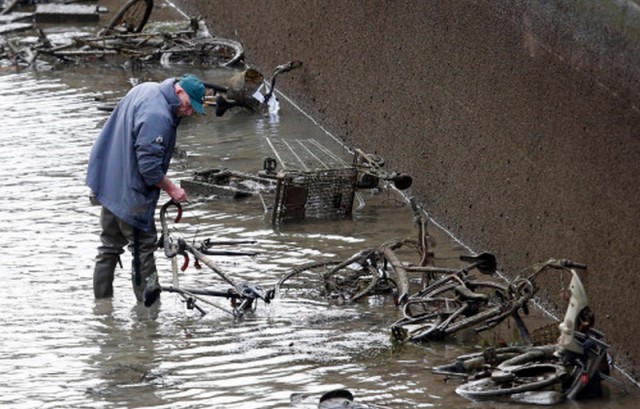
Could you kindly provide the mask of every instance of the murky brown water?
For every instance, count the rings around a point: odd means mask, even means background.
[[[98,240],[98,207],[90,207],[84,180],[89,150],[107,113],[97,110],[96,96],[118,97],[128,90],[128,77],[119,67],[90,67],[53,72],[28,72],[0,75],[0,109],[2,116],[0,162],[0,248],[3,271],[0,275],[0,405],[15,408],[139,408],[288,408],[291,393],[319,394],[340,386],[352,390],[359,401],[396,408],[523,407],[515,404],[470,402],[454,394],[455,382],[445,383],[426,369],[471,349],[474,343],[392,346],[387,327],[401,315],[390,299],[378,297],[353,305],[339,305],[314,297],[310,291],[288,292],[269,305],[260,304],[254,314],[237,321],[224,312],[204,306],[211,312],[204,316],[186,308],[178,296],[164,293],[159,307],[149,310],[135,303],[127,268],[117,270],[114,299],[94,301],[91,286],[92,266]],[[184,238],[253,239],[258,243],[243,247],[260,252],[257,257],[216,258],[230,276],[271,287],[290,268],[315,259],[344,258],[363,248],[414,234],[410,212],[396,194],[363,195],[364,206],[352,220],[295,223],[274,231],[259,199],[194,201],[186,206],[184,221],[177,227]],[[194,170],[221,166],[255,173],[271,153],[265,137],[315,138],[338,153],[342,148],[309,119],[281,98],[282,110],[277,121],[243,112],[232,112],[219,119],[212,115],[184,122],[179,131],[179,152],[171,168],[175,179],[188,178]],[[437,241],[436,254],[439,265],[454,265],[458,254],[466,250],[432,226]],[[190,268],[180,277],[183,284],[219,287],[224,284],[209,271]],[[563,405],[559,407],[632,407],[633,401],[616,393],[596,402]],[[189,70],[213,82],[221,81],[229,72],[212,70]],[[161,281],[171,281],[170,265],[158,251]],[[185,71],[180,69],[145,73],[156,81]],[[129,266],[128,253],[122,262]]]

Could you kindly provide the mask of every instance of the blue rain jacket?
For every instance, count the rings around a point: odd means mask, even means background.
[[[89,161],[87,176],[87,183],[100,203],[115,215],[129,224],[144,231],[149,231],[153,227],[155,210],[161,190],[155,185],[161,182],[167,172],[176,142],[176,133],[180,118],[175,113],[181,103],[174,90],[175,79],[171,78],[159,83],[145,83],[135,86],[120,102],[107,120],[92,149]]]

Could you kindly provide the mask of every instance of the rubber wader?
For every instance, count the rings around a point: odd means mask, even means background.
[[[157,238],[155,228],[148,232],[141,231],[120,220],[107,209],[102,207],[101,222],[102,231],[100,237],[102,245],[98,248],[93,281],[95,298],[113,297],[113,284],[115,268],[119,261],[119,255],[123,253],[123,249],[128,243],[128,248],[133,256],[132,265],[132,283],[135,296],[139,302],[143,302],[143,292],[148,278],[153,275],[157,286],[157,278],[154,252],[157,247]]]
[[[115,269],[118,264],[118,257],[101,255],[96,260],[93,277],[93,286],[95,298],[108,298],[113,297],[113,282],[115,273]],[[153,283],[151,283],[152,288],[159,288],[158,280],[153,255],[146,257],[146,262],[140,262],[140,281],[136,279],[135,268],[132,264],[132,284],[135,295],[138,301],[142,302],[144,289],[147,283],[147,280],[150,276]],[[151,304],[160,297],[158,293],[150,304]]]
[[[136,274],[135,256],[132,262],[132,283],[135,295],[138,301],[143,302],[143,293],[148,279],[155,281],[152,285],[158,287],[158,277],[156,271],[155,261],[153,253],[147,253],[147,255],[140,258],[139,274]]]
[[[96,260],[93,277],[93,286],[95,298],[104,298],[113,297],[113,288],[114,272],[119,259],[118,256],[99,255]]]

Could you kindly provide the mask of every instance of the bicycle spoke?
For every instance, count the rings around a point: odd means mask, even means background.
[[[107,30],[115,30],[122,29],[126,32],[133,32],[137,33],[142,31],[150,16],[153,6],[153,0],[130,0],[116,13],[107,26]]]

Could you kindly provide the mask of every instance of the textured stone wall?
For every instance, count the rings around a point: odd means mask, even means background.
[[[638,42],[640,11],[633,1],[593,0],[556,1],[496,0],[396,1],[176,0],[176,4],[189,14],[204,16],[214,34],[242,41],[249,62],[266,73],[285,61],[299,58],[305,65],[279,82],[280,89],[346,144],[383,155],[391,169],[403,170],[414,176],[413,193],[424,202],[433,217],[474,249],[495,252],[504,271],[513,273],[533,262],[555,257],[585,262],[590,268],[583,276],[599,328],[608,336],[618,359],[637,379],[640,363],[639,324],[637,319],[638,273],[640,174],[640,99]],[[550,308],[555,308],[560,279],[556,276],[545,282]]]

